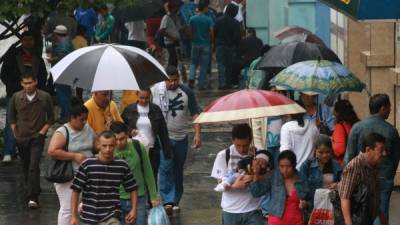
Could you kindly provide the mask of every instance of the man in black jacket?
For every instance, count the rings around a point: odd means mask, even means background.
[[[12,47],[5,53],[0,75],[1,80],[6,87],[6,97],[7,103],[13,94],[21,90],[22,88],[20,83],[21,79],[21,75],[30,72],[37,78],[38,84],[38,88],[45,91],[47,76],[47,72],[43,58],[33,49],[35,49],[34,34],[28,30],[21,34],[21,46],[16,47]],[[16,155],[16,148],[15,139],[8,124],[8,115],[4,132],[5,144],[3,162],[10,162],[12,159],[12,155]]]
[[[215,24],[214,29],[216,49],[216,57],[217,61],[218,73],[219,89],[224,89],[229,88],[232,84],[232,67],[234,56],[235,50],[238,46],[241,38],[240,33],[240,23],[234,19],[238,11],[238,7],[233,4],[229,4],[226,9],[224,15],[218,18]]]

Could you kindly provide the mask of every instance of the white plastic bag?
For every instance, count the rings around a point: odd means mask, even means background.
[[[309,222],[308,225],[334,225],[334,219],[333,206],[330,200],[329,195],[331,191],[330,189],[317,189],[314,196],[314,208],[310,216]]]
[[[160,205],[156,207],[151,209],[150,210],[149,215],[147,220],[148,224],[149,225],[170,225],[170,222],[168,217],[163,206]]]

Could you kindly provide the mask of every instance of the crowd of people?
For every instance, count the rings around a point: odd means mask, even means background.
[[[283,88],[266,85],[269,75],[255,67],[268,47],[257,37],[254,29],[245,29],[245,0],[220,1],[192,1],[164,0],[165,6],[148,19],[121,23],[109,10],[107,5],[82,5],[70,13],[61,3],[42,28],[46,49],[46,59],[51,66],[76,49],[96,43],[116,42],[147,50],[164,65],[168,80],[139,91],[123,91],[120,102],[114,102],[112,90],[96,91],[84,103],[82,89],[54,83],[47,70],[36,34],[29,30],[21,33],[21,45],[10,48],[5,55],[0,77],[6,87],[7,119],[4,134],[5,145],[2,162],[11,162],[18,155],[22,162],[27,206],[32,209],[40,207],[40,162],[48,131],[56,122],[59,126],[51,136],[47,152],[52,159],[70,161],[76,177],[68,182],[54,184],[60,204],[58,225],[77,225],[80,220],[86,224],[146,224],[147,210],[152,207],[163,206],[169,216],[180,210],[180,201],[184,192],[184,166],[190,143],[194,149],[202,146],[200,124],[193,124],[193,140],[190,140],[185,128],[201,113],[194,89],[198,91],[209,89],[208,76],[211,70],[212,56],[215,49],[218,74],[218,89],[249,88],[266,89],[290,96]],[[391,103],[387,94],[374,94],[369,101],[370,116],[360,121],[349,100],[336,100],[332,108],[326,104],[326,97],[312,92],[299,93],[299,104],[305,108],[305,113],[254,120],[251,125],[245,124],[234,125],[231,132],[232,144],[217,154],[211,174],[219,183],[214,189],[222,193],[221,206],[224,225],[270,224],[275,225],[297,225],[306,224],[314,205],[314,196],[317,189],[324,188],[337,192],[338,199],[332,203],[340,206],[335,215],[341,215],[345,225],[388,224],[390,199],[394,184],[394,178],[400,157],[400,142],[398,132],[387,120],[391,110]],[[190,65],[188,78],[184,66],[188,59]],[[60,114],[55,116],[54,102],[60,107]],[[165,52],[168,59],[164,61]]]
[[[214,190],[223,191],[221,205],[223,212],[223,224],[249,224],[296,225],[307,224],[314,205],[316,190],[321,188],[330,189],[333,193],[337,193],[337,198],[329,197],[329,201],[337,210],[331,211],[335,217],[335,224],[389,224],[389,206],[394,184],[394,179],[399,161],[399,148],[400,140],[397,130],[387,120],[391,110],[391,104],[387,94],[375,94],[370,99],[369,104],[370,116],[360,121],[357,116],[349,100],[338,100],[333,108],[335,116],[331,137],[322,133],[320,117],[308,113],[307,107],[304,103],[313,100],[302,97],[302,103],[306,109],[306,112],[279,118],[284,121],[280,123],[263,123],[267,128],[273,131],[278,130],[279,147],[277,151],[275,143],[271,147],[267,145],[277,140],[269,138],[275,134],[264,133],[257,135],[252,134],[259,132],[258,127],[251,127],[247,123],[234,126],[232,130],[232,145],[226,150],[219,152],[215,160],[211,176],[217,179],[224,187]],[[248,156],[254,159],[250,169],[243,174],[241,165]],[[257,157],[261,149],[268,149],[268,157]],[[264,142],[253,140],[253,137],[260,139],[264,135],[268,141]],[[241,173],[233,179],[230,178],[234,172]],[[255,148],[251,143],[264,143]],[[276,129],[277,124],[280,128]]]

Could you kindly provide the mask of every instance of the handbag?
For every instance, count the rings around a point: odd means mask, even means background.
[[[163,206],[160,205],[156,207],[151,209],[150,209],[148,218],[147,219],[148,225],[170,225],[170,222],[165,210]]]
[[[50,159],[45,176],[45,179],[50,182],[55,183],[63,183],[71,181],[74,177],[74,173],[71,160],[64,160]],[[67,150],[68,152],[69,138],[69,132],[66,126],[62,126],[65,128],[66,132],[66,144],[64,148],[66,152]]]
[[[315,193],[314,200],[314,208],[312,211],[308,225],[317,225],[321,224],[328,225],[334,225],[334,213],[333,206],[331,202],[329,194],[332,191],[328,189],[317,189]]]

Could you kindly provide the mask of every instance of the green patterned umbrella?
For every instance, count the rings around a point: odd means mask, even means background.
[[[325,60],[311,60],[297,63],[290,66],[278,73],[270,82],[272,86],[281,86],[293,90],[304,92],[315,92],[327,95],[335,95],[344,92],[361,92],[366,86],[344,66],[338,63]]]

